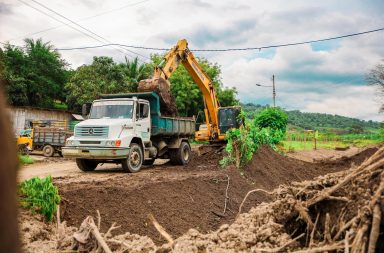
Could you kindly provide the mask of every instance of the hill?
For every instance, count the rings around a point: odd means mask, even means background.
[[[357,133],[362,133],[360,132],[375,130],[380,128],[381,123],[371,120],[367,121],[354,118],[337,115],[334,115],[322,113],[316,113],[302,112],[298,110],[293,110],[291,111],[285,111],[288,115],[288,123],[296,127],[306,129],[339,129],[345,131]],[[247,117],[253,118],[262,110],[268,106],[257,105],[250,103],[246,104],[242,104],[242,108],[246,113]]]

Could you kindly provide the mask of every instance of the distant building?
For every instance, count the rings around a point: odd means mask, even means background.
[[[70,113],[72,112],[62,110],[31,107],[14,106],[7,109],[9,113],[13,127],[14,132],[19,134],[20,130],[38,126],[48,126],[61,128],[68,129],[73,129],[74,125],[84,119],[81,115]]]

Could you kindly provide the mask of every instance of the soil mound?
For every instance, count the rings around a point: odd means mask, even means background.
[[[346,169],[350,166],[351,162],[357,163],[362,162],[365,157],[372,153],[371,151],[356,155],[358,158],[349,159],[341,161],[314,163],[305,162],[282,155],[273,150],[269,145],[263,145],[257,150],[252,159],[244,168],[244,172],[247,178],[254,184],[256,188],[262,188],[268,190],[274,189],[282,184],[288,184],[294,181],[298,181],[309,180],[321,175]]]

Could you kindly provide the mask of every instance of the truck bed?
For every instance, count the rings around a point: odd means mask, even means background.
[[[136,97],[139,99],[144,99],[150,101],[151,127],[151,136],[166,136],[193,137],[195,132],[195,118],[171,117],[165,117],[161,116],[160,107],[160,99],[158,95],[154,92],[141,92],[139,93],[129,93],[121,94],[101,95],[101,98],[105,99],[120,98],[129,98]]]
[[[34,128],[33,133],[33,144],[39,146],[47,144],[54,146],[64,146],[65,144],[66,139],[70,137],[73,133],[62,129],[56,128]]]

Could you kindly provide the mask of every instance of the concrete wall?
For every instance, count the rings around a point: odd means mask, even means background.
[[[17,133],[24,128],[29,126],[30,122],[43,121],[48,121],[52,122],[56,126],[61,126],[65,127],[67,122],[68,122],[72,119],[72,115],[70,112],[59,110],[38,108],[28,107],[10,107],[12,108],[7,108],[13,125],[14,132]]]

